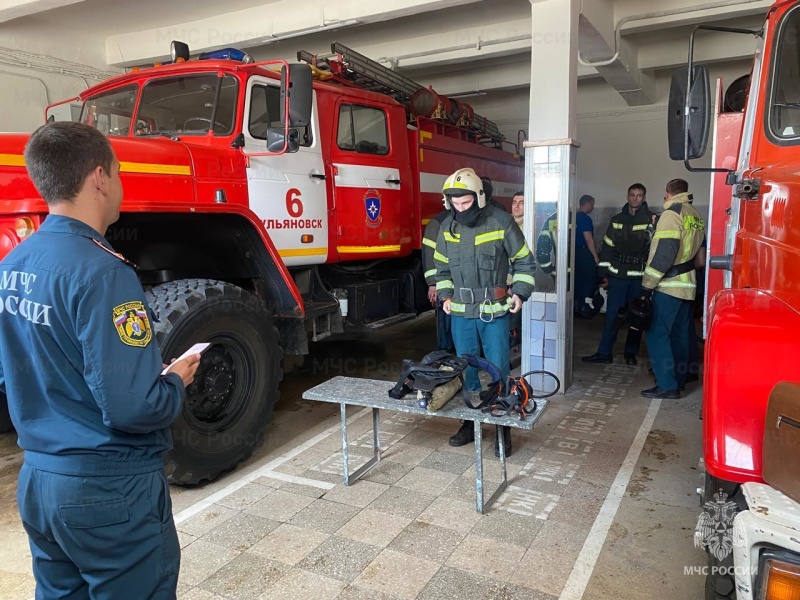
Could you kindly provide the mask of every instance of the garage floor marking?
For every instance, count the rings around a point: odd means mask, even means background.
[[[558,600],[580,600],[583,596],[605,541],[628,485],[648,435],[651,429],[661,404],[661,399],[654,399],[629,450],[592,527],[561,594]]]

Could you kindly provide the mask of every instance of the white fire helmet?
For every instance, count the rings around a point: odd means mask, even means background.
[[[442,191],[444,204],[447,209],[451,209],[452,205],[449,199],[454,196],[462,196],[470,193],[474,194],[477,200],[479,208],[483,208],[486,204],[486,200],[482,181],[472,168],[463,168],[458,170],[448,177],[444,184]]]

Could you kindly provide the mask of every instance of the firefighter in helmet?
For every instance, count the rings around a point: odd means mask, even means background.
[[[472,169],[463,167],[448,177],[443,187],[444,201],[451,214],[443,222],[438,236],[435,254],[437,291],[443,302],[443,310],[451,315],[451,327],[457,353],[479,355],[482,349],[485,357],[500,369],[504,383],[510,373],[509,352],[509,313],[517,313],[534,289],[534,260],[521,231],[510,214],[495,209],[486,203],[482,182]],[[473,423],[465,422],[457,433],[450,438],[450,446],[461,446],[474,441]],[[481,387],[476,370],[472,367],[466,371],[465,386],[468,391],[479,391]],[[510,428],[504,434],[506,456],[511,453]],[[507,294],[507,277],[511,273],[511,296]],[[499,446],[496,441],[495,454],[499,456]]]

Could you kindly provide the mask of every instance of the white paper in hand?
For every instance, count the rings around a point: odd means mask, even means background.
[[[196,354],[201,354],[209,348],[211,344],[209,343],[198,343],[195,344],[177,358],[175,362],[167,366],[161,373],[162,376],[170,372],[172,366],[181,360],[191,355]]]

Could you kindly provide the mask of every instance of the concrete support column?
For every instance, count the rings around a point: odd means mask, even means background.
[[[572,383],[572,359],[574,228],[575,213],[576,109],[579,0],[532,0],[532,78],[530,108],[529,140],[525,145],[525,231],[529,244],[537,259],[536,291],[525,305],[523,316],[522,371],[547,369],[559,378],[563,393]],[[535,387],[546,388],[550,380],[533,378],[531,382]]]

